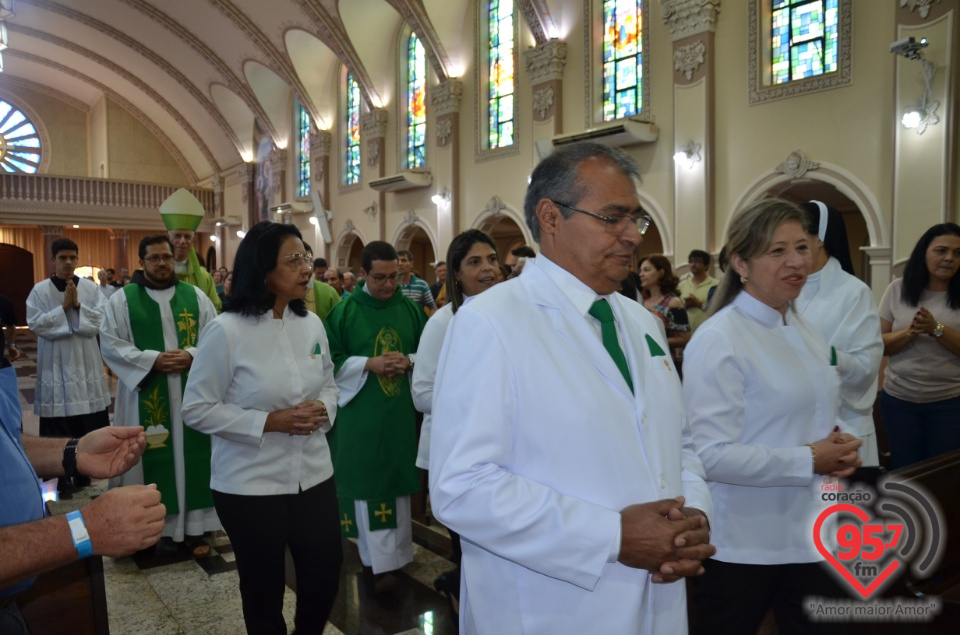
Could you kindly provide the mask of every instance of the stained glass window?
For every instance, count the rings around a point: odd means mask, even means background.
[[[603,121],[610,121],[638,114],[643,109],[643,81],[642,2],[638,0],[604,0],[603,7],[604,29],[603,54]]]
[[[419,39],[415,33],[411,33],[408,41],[407,60],[407,146],[406,163],[408,168],[423,167],[426,163],[426,114],[425,101],[426,79],[426,60],[425,51]]]
[[[310,119],[309,114],[298,101],[297,106],[299,143],[298,152],[298,173],[297,196],[304,197],[310,195]]]
[[[772,0],[771,29],[771,80],[774,85],[794,80],[833,72],[838,69],[838,0]]]
[[[488,12],[488,53],[489,57],[488,100],[488,137],[490,149],[498,148],[514,145],[514,41],[513,0],[490,0]]]
[[[346,81],[347,92],[346,107],[344,184],[351,185],[360,183],[360,88],[352,73],[348,73]]]
[[[0,100],[0,164],[5,172],[34,174],[39,170],[41,156],[41,146],[38,131],[23,112],[4,100]]]

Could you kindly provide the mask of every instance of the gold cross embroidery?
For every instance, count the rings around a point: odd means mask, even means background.
[[[197,323],[193,315],[185,308],[177,317],[181,319],[176,324],[178,331],[186,332],[185,333],[184,341],[186,346],[191,346],[195,344],[196,340],[196,329]]]
[[[349,515],[345,513],[342,520],[340,522],[341,526],[346,526],[346,532],[350,532],[353,521],[349,519]]]
[[[374,515],[377,516],[381,523],[387,523],[387,515],[392,515],[393,511],[387,509],[386,503],[381,503],[381,507],[380,510],[374,512]]]

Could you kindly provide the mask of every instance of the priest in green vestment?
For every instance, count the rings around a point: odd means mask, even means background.
[[[168,197],[160,207],[160,213],[174,249],[174,270],[179,279],[201,289],[213,304],[218,313],[222,310],[221,301],[216,290],[216,285],[211,275],[200,263],[192,243],[196,230],[204,216],[204,209],[198,199],[185,189],[181,188]]]
[[[305,304],[308,310],[319,317],[325,326],[326,325],[328,316],[333,307],[341,301],[340,296],[332,286],[311,276],[310,283],[305,300]],[[304,247],[307,255],[312,261],[313,257],[312,247],[308,243],[304,242]]]
[[[197,287],[178,280],[174,273],[173,245],[166,234],[144,237],[139,247],[141,269],[134,272],[131,283],[112,295],[107,305],[100,335],[103,359],[118,377],[114,426],[144,426],[148,443],[141,461],[122,477],[121,485],[156,483],[167,511],[163,536],[190,544],[196,556],[207,555],[211,549],[201,539],[204,533],[222,528],[213,505],[210,487],[210,437],[182,425],[181,413],[182,393],[195,352],[199,333],[208,322],[216,318],[216,310],[205,294]]]
[[[427,318],[420,307],[405,297],[398,287],[398,260],[396,251],[389,243],[374,240],[363,249],[362,270],[365,278],[350,296],[335,306],[328,316],[326,327],[340,395],[337,425],[328,435],[341,505],[341,523],[346,535],[357,535],[361,561],[378,575],[377,588],[389,587],[390,578],[381,576],[412,561],[412,529],[410,523],[410,495],[419,490],[419,477],[415,463],[417,448],[415,413],[410,388],[410,374],[421,334]]]

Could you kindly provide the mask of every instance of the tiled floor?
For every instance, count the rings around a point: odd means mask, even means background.
[[[244,633],[244,629],[236,568],[228,537],[219,535],[208,539],[213,549],[209,558],[196,559],[184,552],[120,558],[103,558],[110,631],[113,635],[211,635]],[[346,634],[381,635],[448,635],[456,632],[446,601],[433,590],[433,579],[454,567],[450,561],[431,550],[442,552],[437,546],[444,544],[443,528],[418,526],[415,531],[414,561],[401,571],[399,589],[386,596],[375,596],[365,580],[355,543],[351,539],[343,542],[345,559],[341,574],[340,591],[324,635]],[[38,434],[39,424],[31,409],[35,379],[36,339],[28,331],[19,330],[18,343],[25,357],[15,363],[24,413],[24,433]],[[284,615],[292,630],[296,598],[289,586],[284,598]],[[55,508],[56,489],[54,481],[45,486],[45,496]],[[102,490],[108,484],[103,480],[93,485]]]

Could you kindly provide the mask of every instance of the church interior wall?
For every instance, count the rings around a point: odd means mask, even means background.
[[[107,115],[108,133],[107,138],[110,178],[117,180],[129,180],[171,185],[186,186],[191,185],[176,161],[153,134],[128,112],[111,100],[107,98]]]
[[[3,90],[15,104],[29,109],[43,124],[50,147],[49,163],[46,171],[51,174],[82,177],[88,175],[87,152],[88,113],[56,97],[45,94],[25,86],[17,86],[10,88],[4,86]]]

